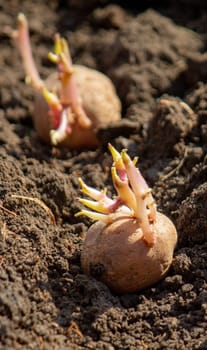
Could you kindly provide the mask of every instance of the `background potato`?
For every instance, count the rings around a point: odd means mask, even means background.
[[[67,137],[59,144],[73,148],[92,147],[97,145],[98,141],[96,135],[96,129],[110,124],[120,119],[121,117],[121,104],[111,80],[105,75],[95,70],[79,65],[74,65],[76,79],[78,87],[79,88],[82,101],[83,108],[92,123],[91,127],[87,128],[81,127],[75,117],[72,126],[72,133],[67,135]],[[34,116],[33,116],[35,129],[41,138],[48,143],[50,143],[50,137],[49,133],[52,127],[48,114],[49,108],[41,92],[37,92],[35,98]],[[57,73],[53,73],[45,82],[47,88],[54,91],[59,95],[60,84],[59,82]]]

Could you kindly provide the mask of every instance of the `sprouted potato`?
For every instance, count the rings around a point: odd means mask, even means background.
[[[87,274],[97,278],[104,282],[112,290],[119,293],[125,293],[134,292],[152,285],[165,276],[172,262],[173,254],[177,240],[177,234],[175,226],[169,218],[158,211],[150,189],[135,164],[137,159],[131,160],[125,149],[120,153],[110,145],[109,146],[114,162],[111,169],[113,184],[117,192],[117,196],[112,199],[108,197],[105,190],[100,191],[88,186],[80,178],[82,192],[92,199],[79,199],[82,204],[90,209],[89,210],[83,209],[77,215],[85,215],[97,222],[91,226],[86,234],[81,256],[81,262],[83,271]]]
[[[34,125],[40,137],[46,142],[56,146],[61,144],[70,148],[88,148],[97,146],[98,142],[96,134],[97,129],[110,125],[121,118],[121,104],[116,92],[113,84],[109,78],[102,73],[84,66],[78,65],[73,66],[68,46],[65,40],[57,34],[55,38],[54,53],[49,53],[49,59],[57,65],[57,72],[51,74],[45,82],[40,77],[33,58],[31,47],[27,20],[23,13],[18,15],[18,28],[14,31],[13,36],[18,45],[23,62],[26,74],[26,82],[31,83],[35,90],[34,112],[33,117],[34,121]]]

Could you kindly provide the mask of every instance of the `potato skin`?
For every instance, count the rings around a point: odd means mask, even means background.
[[[102,222],[97,222],[90,227],[87,233],[83,246],[81,257],[81,263],[83,271],[87,274],[95,277],[102,281],[112,290],[118,293],[128,293],[137,291],[145,288],[157,282],[165,276],[172,262],[174,249],[177,241],[177,233],[175,227],[169,218],[158,212],[157,215],[157,220],[154,227],[157,234],[157,241],[153,247],[148,247],[142,238],[142,234],[139,225],[134,219],[121,217],[108,226]]]
[[[87,115],[92,120],[92,127],[88,129],[80,127],[76,122],[72,126],[72,132],[60,145],[72,148],[94,147],[98,145],[98,140],[96,136],[96,129],[110,124],[120,119],[121,117],[121,104],[111,80],[105,75],[95,70],[79,65],[74,65],[77,83],[82,100],[83,107]],[[48,115],[48,106],[41,92],[37,92],[35,98],[35,103],[33,116],[34,126],[38,134],[45,142],[50,143],[49,132],[52,127]],[[60,87],[57,73],[54,73],[46,80],[45,85],[49,90],[58,92]]]

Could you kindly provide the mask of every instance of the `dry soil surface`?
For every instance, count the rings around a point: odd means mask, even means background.
[[[0,188],[0,350],[39,350],[89,349],[104,350],[207,349],[207,145],[207,34],[207,7],[205,1],[165,1],[163,6],[160,1],[146,1],[134,7],[127,1],[40,1],[0,0]],[[139,155],[139,167],[153,191],[159,210],[169,216],[177,227],[179,238],[172,266],[167,276],[161,282],[143,291],[126,295],[114,295],[104,284],[83,274],[80,264],[80,254],[84,238],[91,221],[74,215],[80,208],[77,198],[80,194],[78,176],[82,177],[86,183],[100,189],[107,187],[113,193],[110,174],[111,158],[106,146],[109,141],[119,150],[126,147],[131,157]],[[32,123],[33,99],[33,87],[25,85],[22,63],[16,48],[10,36],[12,28],[16,27],[16,15],[23,11],[29,19],[35,57],[42,77],[47,77],[55,68],[46,57],[53,45],[53,34],[59,31],[69,42],[74,62],[98,69],[108,75],[114,82],[123,107],[122,120],[114,126],[107,129],[98,130],[100,145],[96,150],[79,150],[58,149],[45,144],[38,137]],[[54,216],[37,202],[14,196],[24,196],[43,201]]]

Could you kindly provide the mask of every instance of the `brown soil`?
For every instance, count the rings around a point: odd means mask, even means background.
[[[176,349],[207,349],[206,331],[207,327],[207,206],[207,76],[206,31],[207,9],[205,1],[165,1],[163,6],[159,1],[140,2],[142,6],[130,6],[130,2],[88,1],[36,1],[0,0],[0,34],[1,42],[0,65],[0,199],[0,349],[50,350],[79,349],[117,350]],[[81,208],[76,199],[80,193],[77,179],[80,175],[85,182],[100,189],[106,186],[112,191],[109,167],[112,161],[106,146],[108,140],[119,149],[127,148],[131,156],[139,155],[140,168],[151,187],[159,209],[171,218],[177,227],[179,239],[172,267],[166,278],[156,285],[141,292],[127,295],[112,294],[104,284],[84,275],[80,266],[80,253],[84,237],[91,222],[87,219],[73,216]],[[24,84],[24,74],[20,58],[9,34],[16,23],[16,16],[20,11],[26,14],[30,22],[32,42],[41,76],[46,77],[55,69],[46,57],[53,44],[53,34],[58,31],[69,40],[74,61],[102,71],[112,78],[123,105],[123,119],[115,126],[98,132],[100,146],[97,150],[74,151],[55,149],[41,142],[32,126],[33,90]],[[49,207],[55,217],[55,224],[52,217],[38,202],[17,198],[12,195],[27,196],[40,199]]]

